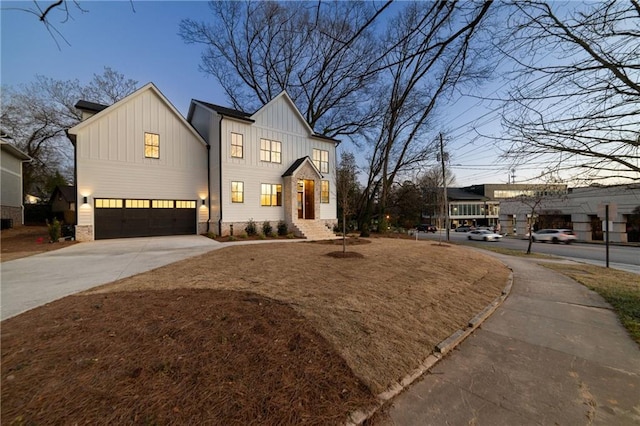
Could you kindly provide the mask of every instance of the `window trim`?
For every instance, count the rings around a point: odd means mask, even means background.
[[[315,148],[312,148],[312,160],[314,164],[321,173],[329,173],[329,151]],[[317,158],[315,157],[317,153]],[[322,157],[327,157],[325,158]]]
[[[230,149],[230,157],[233,158],[240,158],[240,159],[244,158],[244,139],[243,134],[234,132],[231,132]],[[238,150],[238,146],[240,151],[240,155],[234,155],[234,148]],[[235,137],[239,137],[240,141],[240,143],[234,143],[234,141],[237,142],[237,138]]]
[[[273,163],[282,164],[282,142],[265,138],[260,138],[260,161]],[[268,145],[268,149],[263,148],[263,142],[266,142]],[[275,156],[278,159],[274,159]]]
[[[160,147],[159,134],[150,132],[144,132],[144,154],[145,158],[152,159],[160,159]],[[151,137],[155,136],[155,145],[152,139],[150,144],[148,141],[147,136]],[[148,149],[152,150],[152,152],[148,153]]]
[[[325,204],[331,203],[330,202],[330,181],[328,180],[321,180],[320,202],[320,203]],[[326,192],[325,189],[325,183],[326,185]]]
[[[244,203],[244,182],[242,181],[231,181],[231,202],[234,203]],[[236,197],[239,193],[240,197],[238,200]],[[236,189],[234,192],[234,184],[236,184]],[[238,186],[239,183],[240,190],[237,190]]]
[[[260,203],[261,207],[282,207],[282,184],[276,184],[262,183],[261,186],[260,199]],[[265,188],[268,188],[269,192],[265,192]]]

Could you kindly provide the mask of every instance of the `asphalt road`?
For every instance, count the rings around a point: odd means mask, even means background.
[[[532,244],[532,253],[539,253],[552,255],[601,266],[606,266],[606,248],[604,244],[590,243],[557,244],[536,242]],[[640,274],[640,246],[627,246],[609,245],[609,263],[611,267]],[[527,251],[528,240],[514,237],[506,237],[497,242],[468,241],[467,234],[450,231],[450,241],[458,243],[470,243],[478,248],[487,245],[493,245],[509,249]],[[447,239],[444,232],[426,234],[421,232],[418,238],[434,240]]]

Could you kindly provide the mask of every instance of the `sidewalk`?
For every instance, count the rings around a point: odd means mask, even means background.
[[[514,282],[510,296],[484,324],[420,380],[395,399],[388,411],[394,425],[550,425],[635,425],[640,424],[640,351],[617,320],[616,316],[600,296],[572,280],[539,265],[529,259],[495,255],[514,270]]]

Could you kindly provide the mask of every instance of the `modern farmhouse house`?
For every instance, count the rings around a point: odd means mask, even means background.
[[[187,121],[153,84],[149,84],[109,107],[80,100],[76,106],[83,112],[83,121],[67,131],[75,149],[75,164],[78,207],[77,212],[76,238],[81,241],[110,238],[204,233],[211,232],[220,235],[242,232],[251,219],[259,226],[266,220],[275,228],[279,220],[286,221],[290,231],[313,238],[332,236],[329,229],[336,221],[335,164],[337,140],[316,135],[303,118],[287,94],[283,92],[252,115],[193,99]]]

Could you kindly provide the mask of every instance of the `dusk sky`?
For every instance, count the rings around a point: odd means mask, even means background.
[[[64,15],[59,12],[49,20],[61,34],[52,36],[34,14],[16,10],[11,8],[33,8],[33,2],[2,2],[1,19],[1,69],[0,80],[3,85],[15,86],[33,81],[37,74],[61,80],[77,79],[86,84],[94,74],[101,74],[105,65],[139,82],[140,86],[152,81],[185,117],[190,101],[194,98],[223,105],[230,105],[221,88],[214,78],[198,70],[202,46],[185,44],[177,34],[180,21],[185,18],[205,19],[209,12],[206,1],[165,2],[135,0],[132,5],[129,1],[99,2],[79,2],[87,12],[83,12],[70,2],[70,19],[63,23]],[[477,99],[462,98],[441,115],[451,133],[449,150],[457,185],[462,186],[481,183],[507,183],[509,166],[499,159],[490,142],[476,136],[469,128],[470,123],[482,123],[486,133],[497,131],[499,122],[497,106]],[[535,167],[516,171],[518,182],[536,172]],[[345,143],[339,148],[356,151],[352,145]],[[484,91],[491,96],[495,89],[489,84]]]

